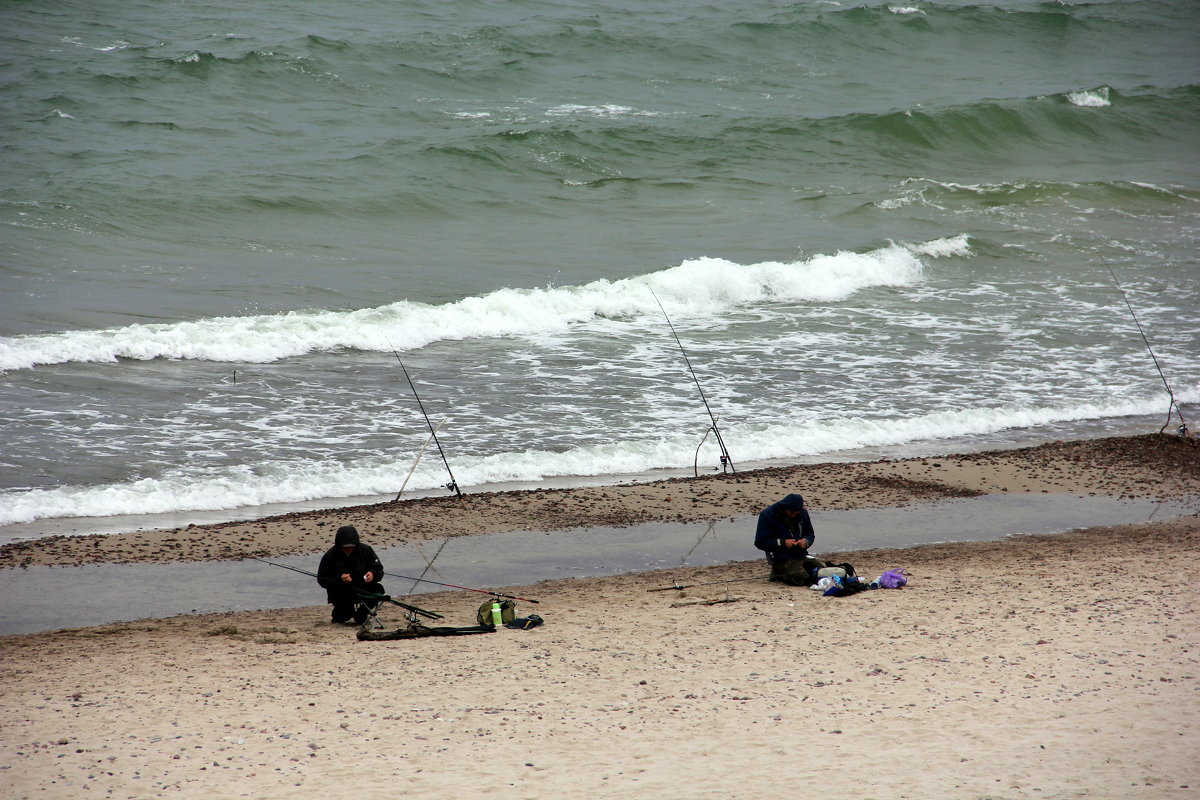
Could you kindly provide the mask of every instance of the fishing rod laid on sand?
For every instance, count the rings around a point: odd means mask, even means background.
[[[1180,434],[1186,437],[1188,429],[1180,408],[1176,400],[1171,386],[1167,379],[1133,308],[1111,265],[1101,257],[1109,271],[1118,290],[1122,296],[1138,329],[1169,396],[1170,400],[1166,421],[1158,433],[1162,434],[1170,423],[1172,408],[1178,414],[1180,422]]]
[[[452,472],[436,433],[437,428],[433,425],[425,409],[413,382],[406,369],[398,353],[393,346],[392,351],[403,371],[429,429],[431,437],[437,447],[451,481],[445,487],[453,490],[461,500],[462,494]],[[399,499],[399,493],[396,498]]]
[[[706,586],[723,584],[737,582],[760,581],[762,578],[752,577],[751,578],[731,579],[719,581],[705,582],[689,584],[681,584],[675,583],[674,585],[667,587],[646,589],[647,592],[655,592],[679,590],[701,586]]]
[[[379,594],[358,590],[358,594],[361,600],[372,603],[387,602],[398,606],[414,614],[420,615],[430,619],[440,619],[444,617],[440,614],[423,609],[413,605],[396,600],[385,594]],[[315,578],[318,578],[317,574],[300,568],[257,557],[251,557],[255,560],[277,567],[286,569]]]
[[[710,430],[714,435],[721,452],[720,461],[723,473],[727,470],[737,473],[717,425],[717,420],[707,400],[694,369],[678,335],[661,301],[652,288],[648,287],[657,303],[676,341],[688,369],[691,375],[710,418],[711,423]],[[694,467],[694,471],[698,474],[698,467]]]

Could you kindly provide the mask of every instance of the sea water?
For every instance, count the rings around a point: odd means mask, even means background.
[[[1200,7],[1189,0],[1063,2],[628,2],[286,3],[17,2],[0,12],[0,533],[96,529],[100,519],[136,519],[139,526],[390,497],[499,486],[545,485],[721,470],[722,441],[733,467],[976,449],[1068,437],[1157,431],[1168,419],[1167,380],[1186,413],[1200,398],[1200,57]]]

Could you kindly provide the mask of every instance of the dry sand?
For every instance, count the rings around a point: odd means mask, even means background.
[[[864,575],[900,566],[912,573],[909,587],[838,598],[766,582],[762,561],[509,588],[539,604],[518,603],[518,613],[544,616],[543,627],[461,637],[369,642],[328,621],[327,607],[184,617],[1,638],[0,798],[156,797],[351,798],[374,795],[420,798],[762,798],[832,794],[866,798],[1200,798],[1200,603],[1200,516],[1166,522],[983,542],[821,555],[853,562]],[[337,524],[351,520],[379,544],[455,533],[745,515],[791,490],[810,496],[819,532],[820,509],[910,502],[981,492],[1071,492],[1172,499],[1195,504],[1200,496],[1200,452],[1195,441],[1149,436],[1061,443],[1025,450],[914,460],[792,468],[635,486],[470,496],[301,514],[254,522],[4,548],[4,562],[197,559],[323,550]],[[471,624],[481,595],[463,592],[421,596],[420,605],[446,614],[445,624]],[[678,584],[703,584],[681,591],[648,591]],[[398,613],[383,613],[390,626],[404,625]]]

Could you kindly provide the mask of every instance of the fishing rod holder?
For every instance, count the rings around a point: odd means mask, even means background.
[[[730,471],[736,473],[736,469],[725,447],[719,431],[716,426],[715,417],[713,423],[707,428],[703,437],[697,446],[693,465],[695,477],[699,477],[699,472],[698,463],[700,451],[705,442],[708,438],[709,434],[713,434],[721,450],[721,454],[719,458],[722,473],[724,474]]]

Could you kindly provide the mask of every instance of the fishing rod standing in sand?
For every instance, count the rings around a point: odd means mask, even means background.
[[[691,375],[710,418],[711,425],[709,430],[713,433],[721,452],[720,461],[723,473],[728,469],[736,473],[734,465],[723,440],[717,424],[717,419],[708,402],[694,369],[678,335],[661,301],[652,288],[648,287],[655,299],[676,341],[688,369]],[[698,467],[694,470],[698,473]]]
[[[435,434],[444,424],[446,420],[442,419],[433,430],[420,449],[393,502],[398,502],[408,482],[414,473],[428,446],[431,442]]]
[[[462,494],[452,472],[436,433],[437,428],[433,425],[425,409],[413,382],[406,369],[397,351],[393,346],[392,351],[403,371],[429,429],[431,438],[436,445],[451,481],[446,485],[447,489],[452,489],[461,500]],[[440,428],[441,424],[436,427]]]
[[[426,610],[410,604],[398,601],[387,595],[360,591],[359,595],[363,601],[388,602],[398,606],[414,614],[424,616],[430,619],[441,619],[443,615]],[[316,573],[296,567],[258,557],[250,557],[254,560],[273,566],[293,571],[314,578],[319,578]]]
[[[1170,423],[1172,408],[1178,414],[1180,422],[1180,434],[1186,436],[1188,429],[1180,408],[1175,399],[1173,391],[1151,346],[1147,336],[1112,266],[1101,257],[1108,269],[1118,290],[1123,298],[1138,329],[1169,396],[1170,400],[1166,422],[1159,431],[1160,435]]]

